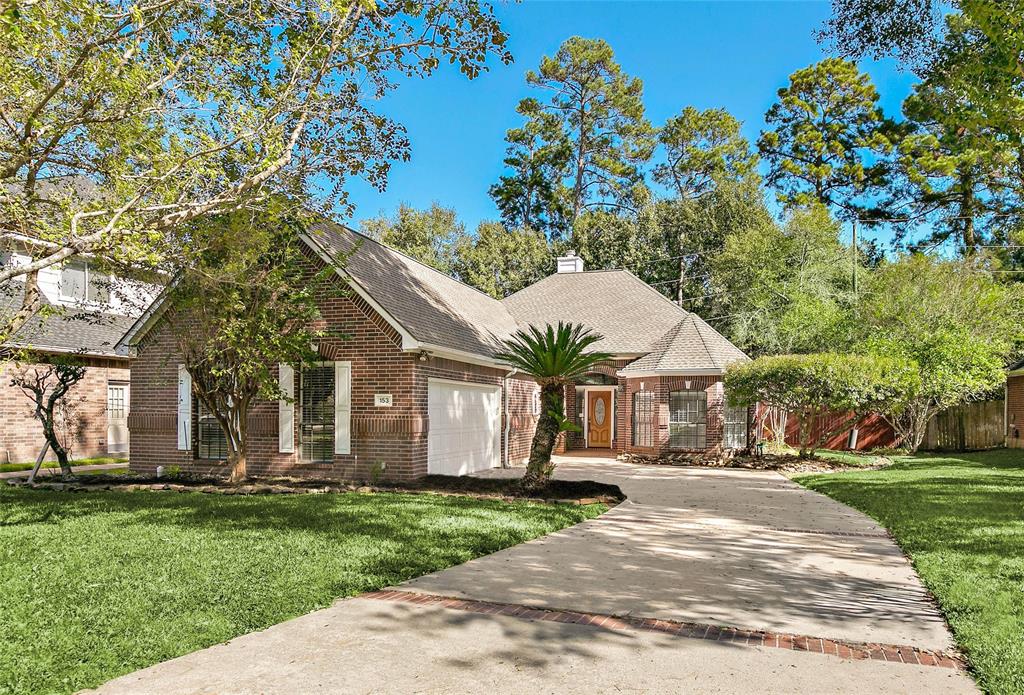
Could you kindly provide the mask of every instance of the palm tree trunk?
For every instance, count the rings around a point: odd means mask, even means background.
[[[560,429],[558,421],[554,414],[561,405],[562,386],[557,384],[550,384],[542,387],[541,398],[541,412],[531,447],[530,455],[524,482],[529,487],[540,487],[547,483],[553,473],[554,467],[551,462],[552,454]]]

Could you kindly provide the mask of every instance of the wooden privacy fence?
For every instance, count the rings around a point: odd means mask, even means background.
[[[943,450],[958,451],[998,447],[1004,445],[1005,426],[1004,421],[1004,399],[968,403],[937,413],[929,424],[922,447],[926,450]]]
[[[955,451],[992,448],[1004,446],[1004,400],[1000,399],[964,404],[939,413],[929,423],[921,449]],[[886,448],[896,446],[896,434],[881,416],[872,414],[862,420],[858,429],[857,450],[865,451],[877,448]],[[829,431],[846,419],[848,415],[838,413],[818,420],[811,434],[816,437],[823,431]],[[848,450],[849,428],[838,433],[825,442],[825,449]],[[785,441],[792,446],[799,446],[798,424],[795,416],[791,414],[786,422]],[[762,436],[766,439],[771,439],[771,433],[766,429]]]

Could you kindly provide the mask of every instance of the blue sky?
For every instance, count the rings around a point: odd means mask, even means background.
[[[700,2],[672,1],[653,2],[528,0],[518,4],[499,3],[495,8],[509,37],[515,63],[506,66],[492,60],[491,71],[470,82],[454,69],[443,69],[427,80],[406,80],[380,104],[380,108],[405,125],[412,144],[411,160],[393,165],[387,191],[380,193],[359,180],[348,185],[356,209],[354,221],[393,211],[401,201],[426,208],[433,200],[456,210],[469,229],[498,214],[486,191],[502,172],[505,131],[522,123],[514,107],[528,93],[523,76],[573,34],[607,40],[625,71],[643,80],[648,117],[657,126],[689,104],[699,108],[722,107],[744,122],[744,134],[754,142],[763,126],[763,116],[791,72],[826,57],[828,48],[817,44],[813,34],[830,12],[828,1]],[[879,88],[885,113],[896,114],[914,79],[911,75],[899,71],[891,61],[861,63]]]

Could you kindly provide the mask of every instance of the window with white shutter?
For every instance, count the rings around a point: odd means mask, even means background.
[[[300,440],[300,454],[303,461],[313,463],[332,462],[335,448],[335,368],[333,362],[303,367],[300,377],[300,424],[299,428]]]
[[[178,399],[177,422],[177,450],[191,450],[192,446],[191,428],[192,414],[192,381],[191,376],[184,365],[178,364]]]
[[[279,421],[278,425],[279,439],[279,453],[294,453],[295,449],[294,417],[295,413],[294,386],[294,368],[290,365],[282,363],[279,366],[279,386],[283,397],[279,401]]]

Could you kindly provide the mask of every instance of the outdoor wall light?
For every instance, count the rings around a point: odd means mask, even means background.
[[[419,354],[419,361],[423,362],[427,361],[429,357],[429,353],[425,350],[421,350]]]

